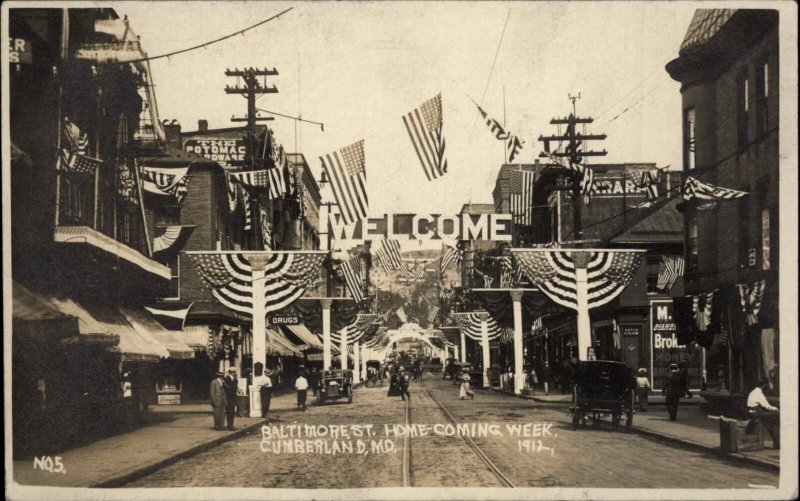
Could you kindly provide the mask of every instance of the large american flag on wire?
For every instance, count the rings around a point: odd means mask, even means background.
[[[189,167],[168,168],[164,167],[155,167],[145,165],[142,169],[142,183],[145,191],[159,195],[170,195],[176,197],[179,203],[183,198],[188,192],[188,177]]]
[[[493,118],[489,117],[487,113],[473,100],[478,110],[495,139],[505,141],[506,153],[506,158],[508,163],[512,163],[516,156],[522,148],[524,142],[519,139],[519,137],[507,131],[498,121]]]
[[[392,270],[399,270],[402,266],[402,259],[400,251],[400,245],[399,241],[390,239],[382,239],[376,251],[376,255],[380,259],[382,264],[387,271]]]
[[[210,253],[189,253],[190,258],[201,276],[212,288],[212,294],[220,303],[234,311],[246,316],[252,316],[254,300],[263,301],[266,313],[277,311],[287,306],[303,295],[306,289],[314,282],[325,259],[327,253],[291,252],[257,253],[258,259],[265,259],[265,297],[254,299],[252,269],[247,252],[235,253]]]
[[[366,179],[364,145],[364,139],[337,151],[320,157],[323,169],[327,174],[342,218],[347,225],[366,218],[368,210],[368,199],[366,189]]]
[[[342,275],[353,298],[358,304],[364,300],[363,281],[363,274],[364,268],[361,256],[357,255],[343,262],[336,267],[337,271]]]
[[[499,337],[502,333],[502,329],[498,323],[487,313],[483,312],[462,312],[458,313],[451,313],[451,316],[455,321],[461,331],[468,337],[481,343],[482,339],[481,314],[488,315],[487,321],[488,339],[491,341]]]
[[[577,311],[577,288],[576,265],[573,259],[577,252],[588,252],[587,268],[587,279],[588,305],[589,309],[601,306],[616,298],[635,275],[642,261],[644,253],[639,251],[612,250],[574,251],[558,250],[559,251],[524,249],[512,249],[512,253],[530,281],[539,287],[552,301]]]
[[[371,325],[379,322],[382,318],[382,316],[378,314],[363,314],[359,313],[353,322],[339,331],[331,331],[331,338],[334,343],[340,344],[342,338],[341,334],[343,330],[347,330],[347,340],[348,344],[358,342],[369,329]]]
[[[739,198],[748,195],[748,192],[724,188],[699,181],[696,177],[688,176],[683,185],[683,198],[686,200],[698,199],[703,200],[715,200]]]
[[[444,175],[447,171],[447,162],[445,152],[445,141],[443,133],[443,119],[441,99],[441,93],[426,102],[418,108],[403,116],[403,121],[427,179],[434,180]]]
[[[511,210],[515,224],[530,225],[534,222],[532,220],[533,196],[535,177],[535,173],[531,171],[513,170],[510,176],[510,194]]]
[[[659,265],[658,269],[657,288],[665,291],[671,289],[679,277],[684,276],[685,261],[682,256],[666,256],[662,256],[662,261]]]
[[[442,254],[440,267],[442,274],[444,272],[451,262],[455,261],[456,264],[459,265],[463,258],[463,251],[454,247],[450,246],[446,246],[446,248]]]

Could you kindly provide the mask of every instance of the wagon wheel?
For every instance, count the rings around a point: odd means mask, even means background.
[[[573,412],[572,419],[572,429],[576,430],[579,424],[579,421],[581,417],[580,413],[579,404],[579,395],[578,391],[577,386],[573,386],[573,391],[572,408]]]
[[[634,416],[634,409],[635,395],[632,389],[630,395],[628,408],[626,412],[626,422],[625,426],[626,432],[630,432],[632,429],[633,420]]]

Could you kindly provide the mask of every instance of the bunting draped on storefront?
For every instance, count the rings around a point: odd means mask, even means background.
[[[332,341],[338,344],[341,343],[342,335],[343,330],[347,332],[347,343],[353,343],[359,341],[368,331],[373,324],[381,320],[381,315],[369,313],[371,314],[357,314],[356,319],[349,325],[340,330],[331,332],[331,337]]]
[[[188,192],[189,170],[189,166],[173,168],[159,167],[153,167],[145,165],[142,169],[142,178],[144,190],[155,195],[170,196],[174,196],[180,203],[184,197]]]
[[[370,339],[365,342],[364,346],[369,349],[375,349],[379,350],[385,348],[389,344],[390,340],[387,329],[384,327],[380,327],[376,332]]]
[[[220,303],[236,312],[246,316],[252,316],[254,300],[263,301],[266,313],[277,311],[287,306],[302,296],[308,286],[313,284],[328,253],[292,252],[288,251],[280,252],[261,252],[257,254],[245,252],[227,253],[188,253],[203,279],[213,287],[212,294]],[[249,258],[251,254],[265,260],[265,298],[253,298],[253,270]]]
[[[512,253],[530,281],[555,302],[570,309],[577,310],[577,285],[575,257],[578,253],[587,253],[586,265],[587,277],[588,308],[592,309],[603,305],[617,297],[635,275],[644,257],[644,251],[610,250],[536,250],[512,249]]]
[[[322,321],[322,311],[319,299],[301,299],[279,311],[281,315],[290,316],[296,316],[300,317],[301,323],[307,327],[311,332],[318,334],[322,333],[323,328]],[[331,305],[331,332],[339,331],[354,322],[357,316],[361,311],[359,306],[353,300],[334,300]]]
[[[455,320],[459,328],[466,336],[478,342],[482,342],[482,326],[481,315],[487,315],[487,322],[488,338],[490,341],[498,338],[502,333],[502,329],[498,323],[486,312],[463,312],[461,313],[451,313],[451,317]]]
[[[508,291],[481,291],[475,295],[479,301],[481,306],[486,309],[494,320],[502,327],[514,327],[513,303]],[[558,312],[560,308],[554,305],[548,300],[546,296],[535,291],[523,291],[521,300],[523,325],[530,325],[538,317],[546,312]]]
[[[688,176],[683,185],[683,198],[686,200],[722,200],[739,198],[748,195],[748,192],[724,188],[700,181],[696,178]]]
[[[742,311],[746,316],[746,322],[749,327],[759,322],[758,315],[760,310],[765,288],[765,280],[756,281],[753,285],[741,284],[736,285],[738,292]]]
[[[161,232],[153,238],[153,253],[170,252],[177,252],[183,247],[194,230],[195,226],[191,225],[181,226],[183,225],[174,225],[155,229]]]
[[[701,331],[706,331],[711,322],[712,306],[715,291],[704,294],[696,295],[692,296],[692,309],[695,325]]]

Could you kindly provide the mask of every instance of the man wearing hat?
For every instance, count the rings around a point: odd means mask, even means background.
[[[666,406],[669,414],[669,418],[672,422],[676,420],[680,397],[687,393],[686,382],[685,378],[681,375],[678,364],[672,364],[669,365],[670,372],[661,391],[666,395]]]
[[[210,383],[210,403],[212,407],[214,422],[214,430],[224,430],[224,415],[227,404],[227,402],[224,379],[224,372],[218,371],[216,374],[216,378]]]
[[[227,430],[234,430],[234,422],[236,411],[238,380],[236,367],[233,366],[228,369],[227,374],[224,379],[224,384],[226,396],[226,407],[225,409],[227,421]]]

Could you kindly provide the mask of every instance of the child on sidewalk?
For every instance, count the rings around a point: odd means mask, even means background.
[[[649,380],[647,377],[647,370],[644,368],[639,368],[636,380],[636,391],[640,411],[645,412],[647,411],[648,401],[648,396],[650,392],[650,385]]]

